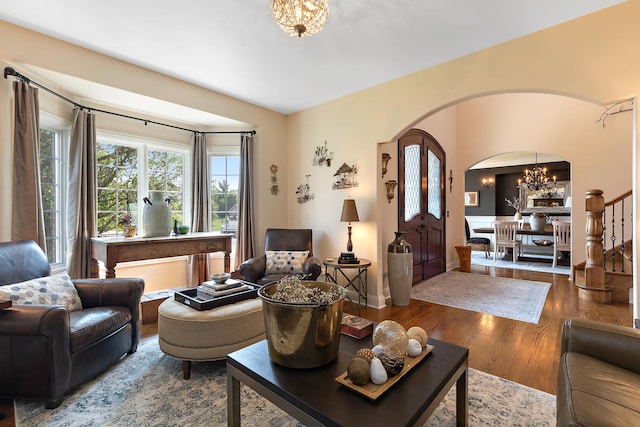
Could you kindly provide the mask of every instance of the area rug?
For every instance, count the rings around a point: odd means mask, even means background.
[[[537,324],[541,315],[550,285],[549,283],[498,277],[455,271],[448,271],[425,281],[413,287],[411,293],[411,298],[417,299],[448,306],[502,317]]]
[[[156,343],[152,342],[140,347],[136,353],[129,356],[97,378],[68,394],[57,409],[46,410],[43,403],[16,399],[15,407],[17,427],[68,426],[221,426],[227,426],[226,389],[226,374],[224,362],[209,362],[193,363],[191,380],[182,380],[182,362],[162,353]],[[475,370],[469,369],[469,418],[471,426],[551,426],[555,425],[555,396]],[[242,426],[302,426],[297,421],[247,387],[241,385],[241,408]],[[426,423],[430,426],[455,426],[455,386]]]
[[[517,263],[513,263],[511,260],[505,261],[498,259],[494,262],[492,254],[487,258],[486,258],[483,251],[472,251],[471,264],[486,267],[494,267],[517,270],[522,270],[542,272],[554,274],[571,275],[571,268],[568,266],[560,266],[552,267],[552,256],[547,257],[548,262],[527,261],[526,258],[519,258]],[[541,255],[540,258],[544,258]]]

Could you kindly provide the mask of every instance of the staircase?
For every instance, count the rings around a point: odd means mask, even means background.
[[[587,260],[573,267],[573,279],[578,287],[579,300],[605,303],[618,302],[628,302],[630,290],[633,285],[633,273],[632,240],[625,240],[625,222],[627,218],[631,218],[631,190],[605,204],[601,190],[589,190],[586,198],[587,228]],[[609,250],[604,246],[610,242]],[[622,243],[616,244],[621,239]],[[628,236],[632,233],[627,231]]]

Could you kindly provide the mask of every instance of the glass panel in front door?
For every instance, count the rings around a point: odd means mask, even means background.
[[[428,153],[428,200],[427,204],[428,212],[437,219],[440,219],[441,215],[441,175],[440,171],[441,167],[440,160],[429,148]]]
[[[404,198],[405,204],[404,209],[406,223],[421,212],[421,160],[420,156],[421,150],[421,145],[410,145],[405,147],[405,166],[404,177],[405,181]]]

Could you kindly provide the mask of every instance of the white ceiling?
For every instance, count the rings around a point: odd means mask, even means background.
[[[616,0],[329,0],[330,14],[326,27],[315,36],[298,39],[286,35],[272,19],[269,0],[120,0],[98,1],[76,0],[0,0],[0,19],[106,54],[281,113],[293,113],[343,96],[575,18],[621,2]],[[130,98],[123,105],[121,96],[100,85],[50,73],[45,76],[81,98],[153,112],[155,108],[150,100]],[[202,124],[220,124],[214,120],[222,118],[211,115],[197,120]],[[173,117],[191,122],[195,117],[183,111]]]

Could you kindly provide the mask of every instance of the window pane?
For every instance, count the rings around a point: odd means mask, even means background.
[[[52,264],[63,262],[63,230],[62,225],[63,221],[62,188],[62,160],[59,155],[61,151],[62,133],[57,130],[41,128],[39,132],[40,168],[40,181],[46,244],[48,261]]]
[[[428,212],[438,219],[441,217],[441,175],[440,171],[441,167],[441,163],[437,156],[430,150],[428,150]]]
[[[404,173],[405,185],[405,193],[404,220],[408,221],[421,212],[421,174],[420,155],[421,145],[410,145],[405,148],[405,169]]]
[[[131,203],[137,202],[138,186],[138,149],[119,145],[99,143],[97,149],[98,157],[97,180],[98,210],[98,236],[120,234],[118,223],[127,212],[131,210]]]
[[[172,223],[177,220],[178,224],[183,224],[183,207],[182,198],[184,175],[184,155],[180,153],[155,150],[148,150],[147,164],[149,183],[149,190],[157,190],[165,192],[165,198],[170,198],[169,204],[171,209]]]
[[[211,186],[212,226],[212,230],[217,231],[236,233],[237,229],[239,174],[239,156],[212,156],[210,160]]]

